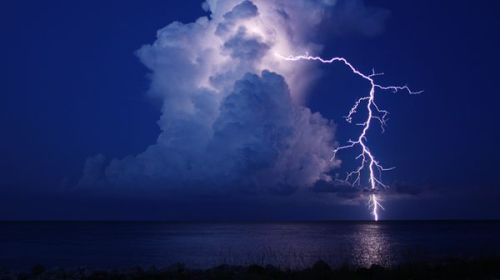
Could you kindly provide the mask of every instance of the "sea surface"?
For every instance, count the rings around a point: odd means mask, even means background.
[[[441,222],[335,222],[291,223],[181,223],[137,222],[0,222],[0,267],[23,270],[39,264],[49,267],[72,268],[81,267],[110,269],[142,266],[146,268],[151,266],[164,267],[177,263],[182,263],[191,268],[206,268],[224,264],[238,265],[253,264],[270,264],[286,268],[299,268],[309,266],[320,258],[334,266],[345,264],[368,267],[374,264],[392,266],[404,262],[424,260],[429,261],[452,257],[470,258],[500,256],[500,222],[461,222],[457,221]]]

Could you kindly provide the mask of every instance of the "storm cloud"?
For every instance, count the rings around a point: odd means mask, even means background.
[[[314,78],[306,73],[315,70],[305,65],[292,65],[277,58],[276,53],[297,53],[318,47],[301,41],[307,30],[299,26],[294,15],[298,14],[298,7],[308,5],[315,14],[322,14],[324,4],[298,1],[291,5],[284,1],[226,1],[209,1],[204,5],[211,13],[210,17],[202,17],[193,23],[185,24],[175,22],[158,31],[156,40],[153,44],[144,46],[137,51],[138,58],[151,70],[151,84],[149,94],[162,101],[161,117],[158,122],[161,132],[155,143],[146,148],[145,152],[120,159],[105,160],[102,154],[88,159],[79,186],[107,185],[134,188],[174,189],[178,191],[201,191],[291,193],[297,189],[311,187],[319,180],[330,181],[329,172],[339,163],[331,160],[331,148],[334,144],[334,125],[317,113],[313,113],[300,102],[308,81]],[[312,28],[319,23],[318,18],[311,18],[306,21]],[[294,82],[299,75],[302,82]]]
[[[211,14],[188,24],[174,22],[158,31],[156,41],[139,49],[136,55],[150,71],[150,96],[161,102],[161,116],[157,123],[161,131],[156,142],[137,155],[130,155],[123,158],[107,159],[100,155],[88,158],[84,168],[84,173],[78,185],[82,187],[107,186],[130,189],[204,193],[230,192],[288,194],[300,189],[311,188],[318,183],[332,182],[331,171],[341,163],[331,160],[331,150],[335,145],[333,123],[308,109],[303,102],[309,85],[316,78],[318,71],[312,64],[296,63],[280,60],[276,54],[294,54],[320,51],[322,47],[308,40],[327,16],[329,9],[338,5],[337,1],[320,1],[208,0],[202,7]]]

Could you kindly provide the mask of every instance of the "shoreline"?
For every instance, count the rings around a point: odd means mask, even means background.
[[[138,266],[125,269],[89,269],[84,267],[68,269],[62,268],[47,269],[41,265],[35,265],[29,270],[16,272],[5,269],[0,265],[0,280],[64,280],[100,280],[135,279],[139,280],[154,279],[500,279],[500,258],[460,259],[456,258],[439,261],[406,263],[391,267],[386,267],[374,265],[368,268],[351,266],[346,264],[338,267],[331,267],[326,262],[318,261],[310,267],[302,269],[284,269],[270,265],[263,266],[255,265],[240,266],[236,265],[221,265],[207,269],[192,269],[182,264],[178,264],[163,268],[150,267],[146,268]]]

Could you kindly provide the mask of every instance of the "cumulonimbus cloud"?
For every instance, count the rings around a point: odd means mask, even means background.
[[[239,0],[209,0],[202,5],[211,14],[188,24],[175,22],[158,31],[156,41],[139,49],[136,54],[150,70],[151,83],[149,94],[161,100],[161,116],[158,122],[161,132],[156,142],[145,149],[142,153],[108,161],[101,155],[88,159],[79,186],[109,185],[123,187],[189,190],[210,190],[288,193],[298,188],[312,187],[317,181],[331,181],[329,173],[340,163],[330,160],[331,149],[334,145],[334,128],[331,122],[304,106],[303,101],[307,87],[318,71],[309,64],[294,64],[278,59],[275,53],[292,54],[319,51],[321,46],[309,43],[308,39],[325,16],[327,7],[335,5],[337,1]]]

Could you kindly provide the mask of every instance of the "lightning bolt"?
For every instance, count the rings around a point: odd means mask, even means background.
[[[419,94],[423,91],[416,92],[412,91],[408,86],[383,86],[376,83],[375,77],[383,75],[372,70],[371,74],[364,74],[343,57],[335,57],[328,59],[324,59],[320,57],[307,55],[292,56],[275,55],[281,59],[294,62],[299,61],[317,61],[324,64],[330,64],[338,62],[347,66],[354,74],[367,81],[370,85],[369,95],[359,98],[353,105],[345,119],[348,123],[352,124],[353,118],[358,112],[358,109],[365,104],[367,111],[367,116],[364,122],[355,124],[362,127],[362,131],[355,140],[350,139],[346,145],[340,146],[334,149],[331,160],[335,159],[338,152],[356,147],[360,147],[361,153],[354,158],[362,161],[355,170],[348,172],[343,182],[353,186],[361,186],[361,175],[364,170],[368,169],[368,181],[371,193],[369,197],[369,207],[374,220],[379,221],[379,209],[384,209],[378,194],[378,190],[389,188],[381,180],[382,173],[395,168],[386,168],[382,166],[368,146],[367,133],[371,127],[373,119],[380,124],[383,133],[385,129],[389,112],[380,108],[377,104],[375,99],[377,90],[386,91],[390,91],[395,93],[404,91],[410,94]]]

